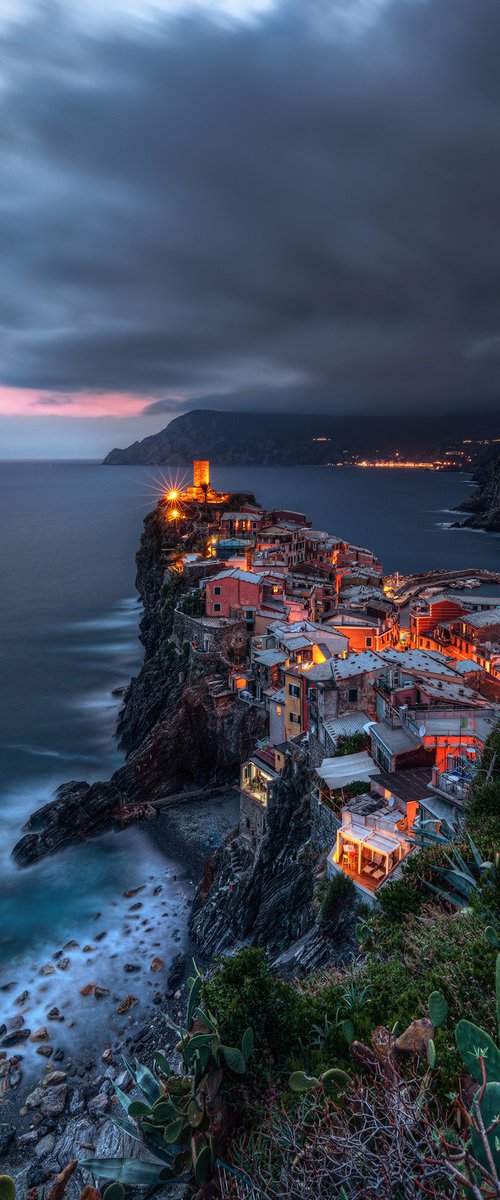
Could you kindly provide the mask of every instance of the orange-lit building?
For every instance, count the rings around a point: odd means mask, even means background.
[[[400,625],[399,610],[388,607],[386,612],[382,615],[377,615],[374,606],[366,605],[364,613],[340,607],[330,616],[325,624],[326,628],[335,628],[344,633],[348,638],[350,651],[361,651],[367,649],[379,652],[398,645],[400,640]]]
[[[410,640],[412,646],[426,648],[425,643],[426,636],[440,623],[450,621],[457,618],[464,610],[464,606],[461,601],[445,592],[432,595],[424,593],[414,599],[410,605]]]

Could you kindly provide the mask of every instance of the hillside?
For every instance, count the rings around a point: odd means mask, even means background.
[[[151,465],[169,463],[187,464],[197,457],[209,457],[216,464],[235,464],[287,462],[323,462],[328,460],[329,443],[313,443],[315,424],[320,434],[328,425],[326,436],[331,435],[331,420],[325,421],[320,418],[310,420],[303,417],[284,418],[275,414],[229,413],[208,410],[190,412],[176,418],[163,430],[123,450],[114,449],[105,459],[105,465],[140,463]]]
[[[354,414],[350,416],[262,412],[226,412],[206,409],[188,412],[176,417],[162,430],[123,449],[114,448],[104,460],[104,465],[142,465],[187,464],[198,458],[210,458],[215,465],[321,464],[339,461],[343,452],[376,454],[393,453],[397,447],[402,454],[432,458],[440,448],[450,443],[449,420],[436,417],[431,427],[414,416],[390,417]],[[476,415],[474,420],[475,436],[480,436],[484,425],[485,435],[491,436],[492,417]],[[453,435],[456,440],[471,433],[465,419],[454,423]]]
[[[470,498],[461,505],[461,510],[471,514],[464,523],[467,526],[500,533],[500,446],[497,446],[481,459],[476,468],[473,478],[477,485],[477,489],[472,494]]]

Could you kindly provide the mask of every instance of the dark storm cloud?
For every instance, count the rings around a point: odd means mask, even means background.
[[[4,291],[0,302],[3,384],[50,390],[51,395],[79,390],[125,391],[162,397],[145,408],[152,416],[201,405],[335,409],[417,405],[424,408],[496,404],[500,334],[500,71],[500,7],[497,0],[392,0],[367,25],[339,26],[332,4],[288,0],[254,24],[221,25],[199,17],[75,33],[64,7],[44,8],[6,32],[2,57],[5,190],[0,209]]]

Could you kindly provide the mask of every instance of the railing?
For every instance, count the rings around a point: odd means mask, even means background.
[[[450,777],[449,773],[443,771],[441,774],[437,773],[433,774],[432,786],[444,794],[462,800],[466,797],[472,781],[472,777],[468,778],[464,777],[457,780]]]

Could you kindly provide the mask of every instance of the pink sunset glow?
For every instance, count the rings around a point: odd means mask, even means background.
[[[9,416],[53,416],[75,418],[93,418],[106,417],[127,418],[139,415],[143,412],[147,404],[153,401],[156,397],[123,393],[59,393],[29,389],[0,386],[0,415]]]

